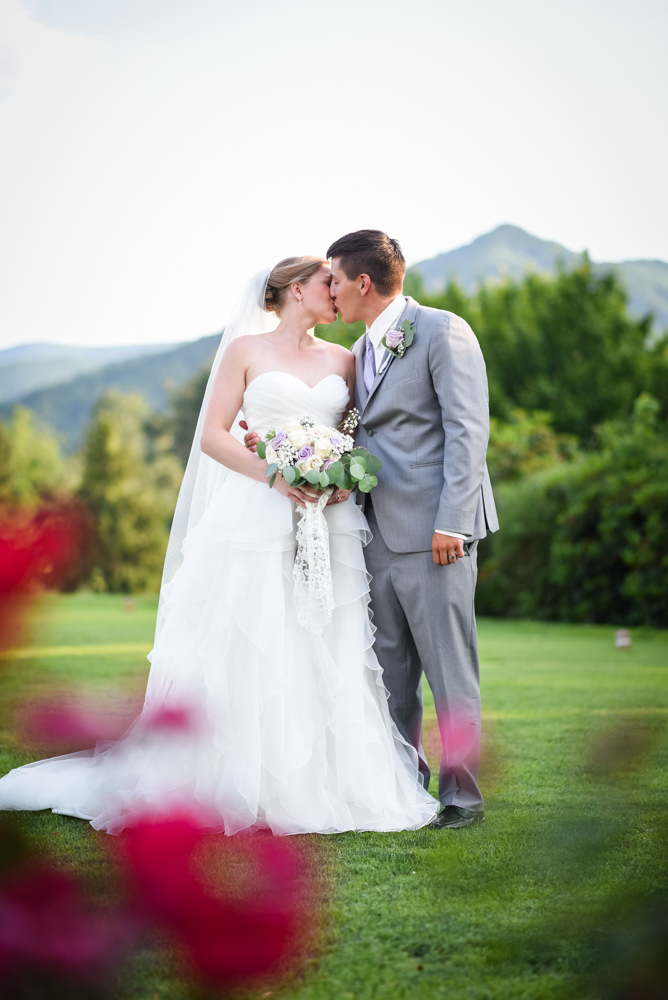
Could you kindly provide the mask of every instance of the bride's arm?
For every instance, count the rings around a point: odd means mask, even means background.
[[[249,450],[231,435],[230,430],[241,407],[246,386],[246,374],[250,363],[249,348],[245,342],[247,338],[239,338],[230,345],[224,354],[215,377],[202,428],[201,451],[229,469],[260,482],[269,483],[265,473],[269,464]],[[305,496],[302,490],[288,486],[279,473],[273,486],[280,492],[303,507],[307,499],[311,503],[313,498]]]

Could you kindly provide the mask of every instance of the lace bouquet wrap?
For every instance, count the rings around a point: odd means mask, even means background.
[[[296,534],[297,548],[293,570],[295,608],[299,623],[309,631],[318,632],[331,620],[334,604],[330,560],[328,527],[323,511],[334,488],[350,490],[356,487],[366,493],[378,484],[375,473],[383,466],[381,460],[363,448],[356,448],[350,432],[355,429],[360,415],[353,409],[338,429],[318,424],[308,415],[304,415],[277,430],[269,430],[257,448],[258,456],[268,462],[266,473],[271,488],[279,471],[289,486],[307,486],[319,496],[317,502],[298,508],[299,518]]]

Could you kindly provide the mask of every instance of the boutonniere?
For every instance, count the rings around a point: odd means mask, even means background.
[[[391,355],[400,359],[404,356],[407,350],[413,342],[417,329],[415,325],[411,325],[409,320],[405,320],[400,330],[394,329],[389,330],[382,340],[383,345]]]

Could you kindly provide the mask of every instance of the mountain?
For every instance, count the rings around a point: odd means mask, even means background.
[[[452,277],[470,294],[481,282],[521,278],[529,271],[554,275],[559,261],[568,269],[575,267],[582,259],[582,255],[567,249],[557,243],[540,239],[513,225],[501,225],[496,229],[475,239],[472,243],[413,265],[409,270],[420,275],[427,290],[433,292],[442,291]],[[600,273],[616,272],[627,290],[629,311],[638,318],[653,312],[655,331],[668,330],[668,263],[658,260],[632,260],[618,263],[593,263],[594,270]]]
[[[132,358],[89,371],[56,385],[40,389],[22,396],[18,402],[29,408],[61,438],[65,450],[69,452],[77,449],[82,441],[83,432],[98,399],[106,390],[115,389],[127,393],[140,393],[151,408],[164,411],[168,403],[168,385],[181,385],[204,365],[211,363],[220,339],[220,333],[155,353]],[[10,416],[13,404],[3,403],[0,407],[0,418],[6,419]]]
[[[38,343],[18,346],[0,351],[0,404],[12,402],[31,392],[67,381],[80,374],[97,370],[109,364],[158,353],[163,353],[177,346],[168,344],[154,345],[139,345],[111,347],[76,347],[63,345]]]

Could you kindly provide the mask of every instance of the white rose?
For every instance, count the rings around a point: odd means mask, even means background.
[[[301,424],[297,421],[289,421],[282,429],[288,434],[295,430],[301,430]]]
[[[316,438],[314,449],[317,455],[322,458],[326,458],[331,454],[332,448],[329,438],[323,436]]]
[[[307,435],[301,427],[289,433],[289,439],[291,444],[298,450],[305,446],[307,443]]]
[[[268,463],[272,464],[277,462],[277,454],[273,447],[268,444],[266,448],[265,456]]]
[[[297,463],[297,467],[302,477],[305,477],[310,468],[309,459],[304,460]]]
[[[322,459],[315,455],[305,461],[309,470],[319,470],[323,463]]]

